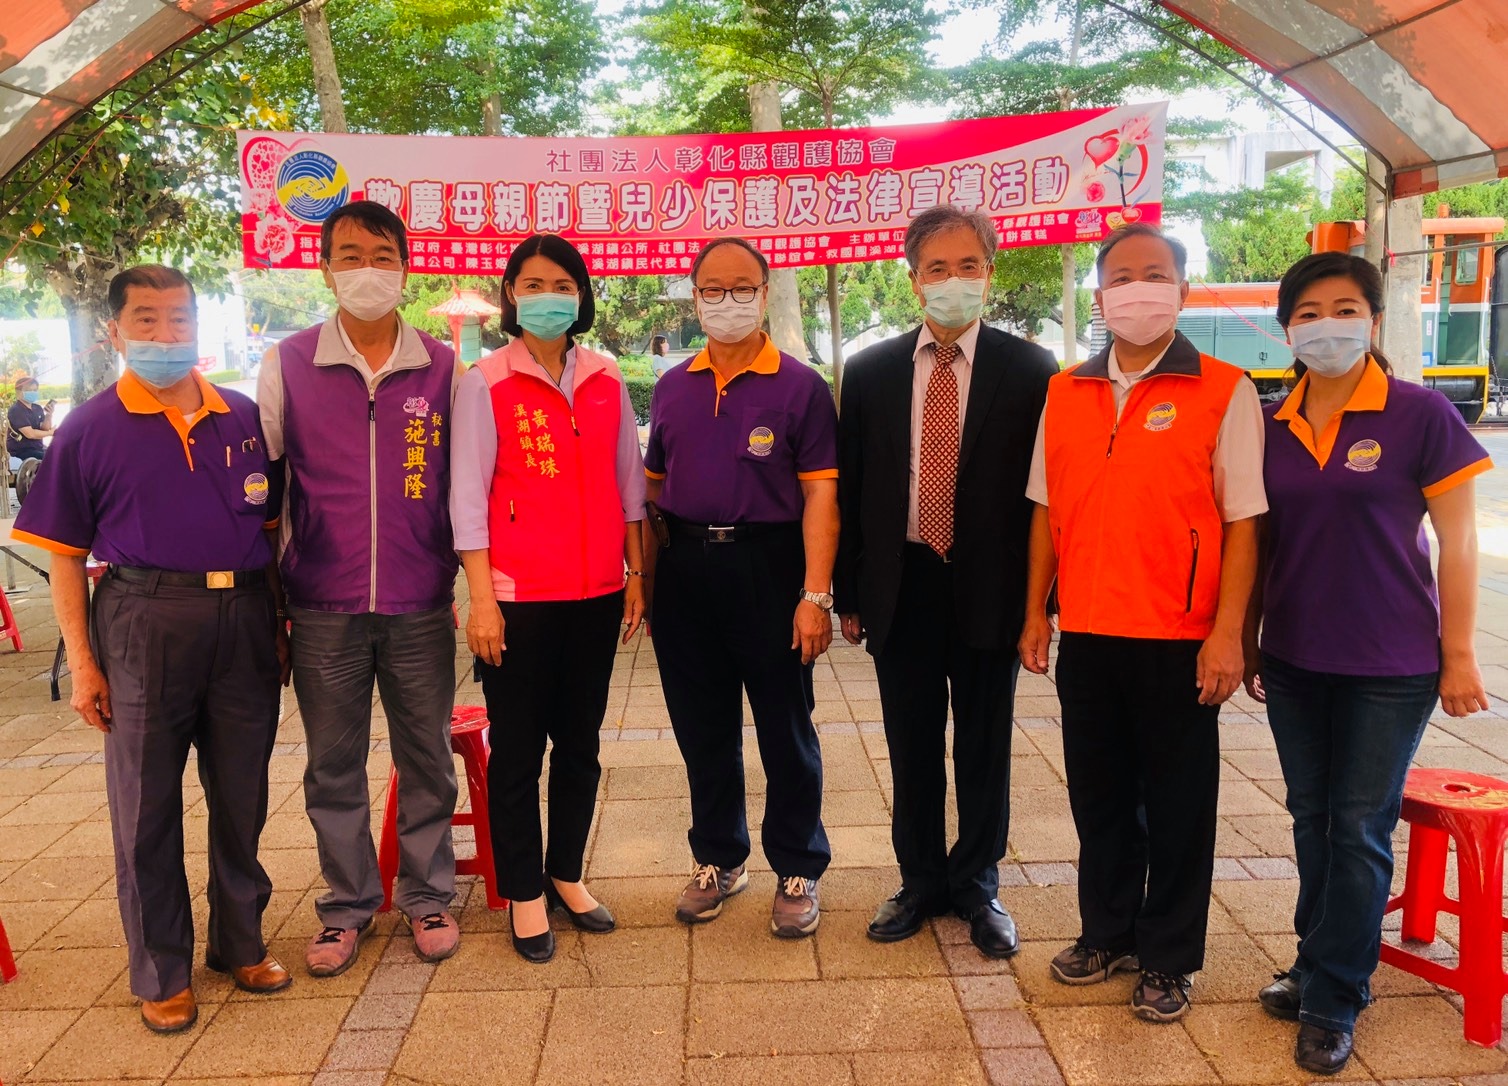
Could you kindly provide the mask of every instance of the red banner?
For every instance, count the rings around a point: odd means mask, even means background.
[[[406,221],[414,273],[500,274],[514,245],[533,232],[560,232],[582,251],[593,274],[681,274],[710,237],[733,234],[751,239],[777,268],[898,258],[908,221],[942,202],[992,215],[1005,247],[1099,240],[1121,222],[1160,220],[1166,103],[1101,109],[896,127],[605,139],[485,138],[240,132],[243,248],[247,267],[315,268],[320,223],[339,206],[358,197],[382,202]]]

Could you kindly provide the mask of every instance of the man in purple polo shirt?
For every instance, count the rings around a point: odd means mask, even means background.
[[[455,953],[460,933],[448,908],[454,896],[455,861],[450,828],[458,793],[450,740],[456,646],[451,607],[457,567],[448,512],[450,407],[460,372],[451,349],[403,322],[397,313],[410,262],[404,223],[381,204],[359,199],[334,211],[321,226],[321,267],[340,307],[334,318],[290,337],[267,352],[260,370],[258,398],[270,456],[280,461],[288,479],[281,566],[293,636],[293,680],[307,737],[306,808],[314,825],[327,892],[315,904],[323,927],[306,948],[306,964],[312,976],[335,976],[349,968],[384,896],[371,830],[367,770],[374,682],[380,692],[398,783],[399,871],[394,900],[410,925],[419,957],[436,962]]]
[[[691,360],[664,373],[654,391],[646,465],[650,494],[664,517],[653,593],[656,654],[672,725],[687,767],[692,806],[693,874],[675,913],[685,923],[707,922],[719,915],[725,899],[747,887],[746,860],[750,850],[743,780],[742,694],[748,695],[768,784],[761,843],[778,879],[770,924],[775,935],[792,939],[813,933],[820,920],[818,882],[831,858],[821,818],[822,762],[812,718],[812,663],[831,643],[831,578],[838,537],[836,413],[829,389],[817,371],[778,350],[762,330],[769,266],[758,250],[739,238],[722,238],[703,247],[692,268],[693,293],[709,346]]]
[[[191,744],[209,812],[208,967],[229,974],[240,989],[264,994],[288,987],[293,978],[267,951],[260,924],[273,887],[256,854],[268,804],[268,767],[278,723],[280,658],[287,659],[275,619],[271,530],[276,527],[282,484],[270,467],[254,403],[232,391],[219,391],[198,375],[195,291],[183,273],[155,264],[122,270],[109,285],[109,338],[127,366],[119,381],[76,408],[62,427],[17,519],[13,537],[53,552],[49,583],[72,674],[72,708],[104,736],[105,769],[121,916],[128,949],[130,984],[147,1027],[162,1034],[188,1029],[198,1017],[191,982],[195,930],[184,862],[182,778]],[[85,564],[90,552],[110,567],[89,605]]]

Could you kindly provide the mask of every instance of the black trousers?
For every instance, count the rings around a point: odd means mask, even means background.
[[[904,885],[936,901],[970,910],[998,895],[998,864],[1005,854],[1009,817],[1009,787],[1014,695],[1019,664],[1014,645],[988,650],[971,648],[960,640],[953,617],[954,569],[927,546],[908,543],[893,628],[875,661],[894,788],[892,838]],[[949,850],[945,837],[946,771],[946,728],[950,691],[954,715],[953,766],[959,826],[959,838]]]
[[[1070,801],[1080,842],[1079,895],[1083,941],[1099,948],[1136,947],[1143,969],[1178,974],[1197,972],[1203,965],[1215,846],[1219,773],[1218,706],[1200,706],[1195,681],[1199,641],[1131,639],[1065,632],[1058,652],[1057,687],[1062,708],[1064,752]]]
[[[490,821],[499,894],[510,899],[529,901],[543,894],[545,874],[564,882],[580,881],[600,776],[600,737],[623,612],[622,591],[580,601],[501,602],[505,649],[500,667],[482,666],[481,679],[491,727],[488,778]],[[542,841],[538,791],[547,737],[551,743],[548,788],[548,849]]]
[[[751,849],[745,805],[742,694],[747,692],[768,784],[761,834],[764,853],[779,877],[820,878],[832,858],[821,818],[822,766],[819,742],[812,720],[812,670],[791,647],[793,618],[805,573],[804,547],[799,523],[736,543],[705,543],[681,534],[658,556],[653,625],[655,650],[670,718],[688,773],[692,807],[691,852],[698,863],[733,868],[745,862]]]
[[[113,835],[119,905],[128,949],[131,992],[143,1000],[160,1001],[189,987],[194,943],[193,916],[184,863],[182,778],[190,746],[197,748],[197,766],[209,813],[208,958],[230,968],[258,964],[267,953],[260,924],[273,887],[256,854],[268,806],[268,766],[279,720],[279,669],[275,652],[275,604],[266,589],[212,590],[125,583],[107,575],[92,602],[92,641],[111,693],[111,730],[105,739],[106,783]]]

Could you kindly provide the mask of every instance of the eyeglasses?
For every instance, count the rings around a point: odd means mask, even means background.
[[[328,263],[332,269],[346,271],[368,266],[384,270],[396,270],[402,267],[403,262],[398,256],[385,254],[374,256],[369,258],[352,254],[332,257]]]
[[[755,299],[767,280],[757,286],[741,286],[732,288],[712,287],[699,288],[694,286],[693,292],[700,296],[703,301],[712,305],[720,304],[730,294],[736,303],[747,304]]]
[[[920,276],[923,283],[940,283],[954,277],[966,280],[974,280],[984,277],[988,274],[987,266],[971,263],[967,263],[955,269],[943,267],[937,267],[924,270]]]

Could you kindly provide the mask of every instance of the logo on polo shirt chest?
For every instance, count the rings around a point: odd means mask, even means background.
[[[751,454],[762,457],[770,456],[773,452],[775,438],[772,430],[767,427],[761,426],[755,428],[750,432],[748,450]]]
[[[1382,450],[1379,442],[1372,439],[1364,439],[1353,444],[1348,451],[1346,457],[1346,467],[1352,470],[1360,472],[1370,472],[1375,470],[1379,462]]]
[[[243,487],[246,503],[258,506],[267,504],[269,493],[269,483],[267,477],[261,473],[252,473],[244,479]]]
[[[1165,431],[1171,427],[1176,419],[1177,413],[1175,405],[1171,402],[1164,401],[1155,405],[1149,409],[1146,415],[1144,425],[1147,430],[1155,432]]]

